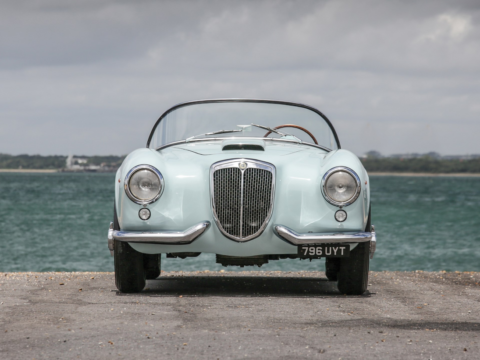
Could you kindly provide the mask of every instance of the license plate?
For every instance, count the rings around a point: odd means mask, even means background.
[[[350,245],[298,245],[298,253],[299,257],[304,258],[310,258],[333,257],[348,257],[350,254]]]

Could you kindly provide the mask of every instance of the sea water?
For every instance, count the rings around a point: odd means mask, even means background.
[[[107,248],[107,229],[113,216],[114,174],[64,173],[0,173],[0,272],[39,271],[113,271],[113,260]],[[371,270],[480,271],[480,178],[466,177],[421,177],[371,176],[372,220],[377,232],[377,251],[370,265]],[[162,270],[173,271],[219,270],[224,268],[215,263],[215,255],[203,253],[200,257],[183,260],[162,258]],[[283,271],[324,270],[324,260],[278,260],[260,267],[229,267],[225,270],[279,270]]]

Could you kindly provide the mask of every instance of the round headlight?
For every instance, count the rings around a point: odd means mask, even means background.
[[[163,178],[160,172],[152,166],[148,165],[141,165],[133,168],[127,175],[125,182],[125,189],[126,193],[131,200],[139,204],[145,204],[154,202],[159,198],[163,190]]]
[[[357,174],[351,169],[344,167],[338,167],[330,170],[324,175],[322,188],[325,199],[330,203],[337,206],[346,206],[351,204],[358,198],[361,189],[360,180]]]

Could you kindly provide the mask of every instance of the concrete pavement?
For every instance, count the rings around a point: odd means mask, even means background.
[[[0,273],[0,359],[191,359],[480,359],[480,273],[370,272],[369,290],[364,296],[345,296],[338,293],[335,284],[327,281],[322,272],[174,272],[162,274],[158,280],[148,281],[146,290],[139,294],[121,294],[116,291],[112,273]]]

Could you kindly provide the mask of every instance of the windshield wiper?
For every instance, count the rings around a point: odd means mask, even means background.
[[[251,125],[262,129],[267,130],[274,133],[278,134],[282,136],[286,136],[290,135],[291,136],[290,134],[285,134],[269,127],[261,125],[255,124],[252,123]]]
[[[184,141],[188,141],[187,142],[195,138],[202,136],[206,136],[219,134],[232,133],[237,132],[241,132],[244,130],[242,129],[240,130],[221,130],[213,132],[196,135],[188,138]]]

